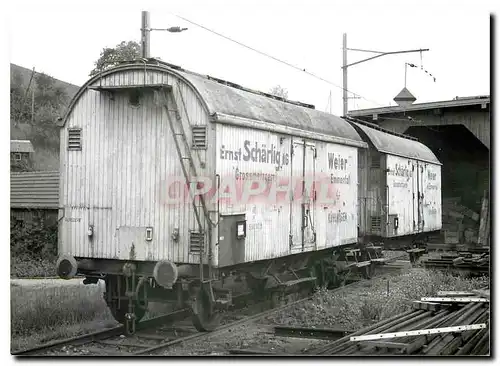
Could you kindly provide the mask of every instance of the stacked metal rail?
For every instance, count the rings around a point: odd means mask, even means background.
[[[413,309],[348,335],[323,347],[310,351],[311,354],[320,355],[419,355],[426,356],[447,355],[489,355],[489,316],[489,293],[479,292],[470,293],[450,292],[441,292],[432,298],[424,298],[413,303]]]

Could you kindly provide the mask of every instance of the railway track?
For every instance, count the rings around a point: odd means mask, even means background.
[[[276,298],[267,299],[252,303],[252,293],[241,294],[234,297],[235,309],[226,312],[222,325],[212,332],[198,332],[191,323],[189,316],[191,310],[187,308],[157,317],[139,322],[136,327],[136,334],[129,336],[125,336],[125,329],[122,325],[100,331],[46,344],[11,353],[16,356],[65,356],[69,355],[76,356],[130,356],[153,355],[174,345],[193,340],[206,338],[240,325],[252,322],[275,313],[300,304],[312,298],[309,290],[306,295],[297,300],[292,298],[300,293],[294,293],[280,299],[280,304],[276,307]],[[373,280],[377,277],[367,280],[359,280],[331,290],[335,292]]]

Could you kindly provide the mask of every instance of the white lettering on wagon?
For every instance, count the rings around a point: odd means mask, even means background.
[[[348,219],[348,215],[346,212],[342,212],[341,211],[337,212],[332,212],[328,213],[327,220],[328,218],[328,223],[337,223],[346,222]]]
[[[289,154],[282,152],[273,144],[269,146],[266,144],[245,140],[243,144],[243,150],[241,147],[237,150],[231,149],[227,149],[225,145],[221,145],[219,158],[222,160],[242,161],[249,162],[274,164],[279,166],[288,165],[289,163]]]
[[[395,168],[388,168],[388,170],[387,175],[392,176],[410,178],[413,176],[413,172],[405,166],[399,164],[395,164]]]
[[[67,217],[64,220],[67,222],[80,222],[81,220],[81,218]]]
[[[348,159],[344,157],[337,153],[328,153],[328,165],[330,170],[347,170],[347,167]]]

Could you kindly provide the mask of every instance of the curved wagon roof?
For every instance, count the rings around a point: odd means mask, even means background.
[[[430,148],[416,140],[399,136],[389,131],[384,131],[378,127],[378,129],[370,127],[365,123],[353,122],[359,129],[365,133],[368,138],[379,152],[409,158],[440,165],[442,165]]]
[[[156,60],[140,60],[123,64],[105,71],[89,80],[74,97],[61,124],[64,124],[76,102],[88,87],[99,83],[99,79],[111,74],[133,70],[144,71],[154,70],[177,76],[193,88],[202,101],[211,116],[230,116],[252,121],[264,122],[337,137],[343,143],[360,147],[368,147],[353,126],[342,118],[323,112],[315,110],[313,106],[301,103],[289,101],[279,97],[245,88],[233,83],[207,76],[184,70],[179,67]],[[141,87],[141,82],[137,82],[137,87]]]

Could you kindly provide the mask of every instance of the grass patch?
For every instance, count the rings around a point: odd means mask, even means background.
[[[11,268],[11,278],[25,278],[48,277],[56,277],[56,260],[52,259],[36,258],[38,259],[30,258],[19,258],[11,255],[10,270]]]
[[[312,300],[299,307],[288,310],[284,313],[280,313],[269,319],[276,323],[309,327],[342,327],[346,329],[357,330],[410,309],[412,301],[418,300],[424,296],[434,296],[439,291],[449,290],[458,291],[468,291],[489,286],[489,278],[485,277],[475,278],[467,278],[437,271],[418,269],[413,269],[409,273],[377,279],[364,286],[345,289],[340,292],[333,292],[323,289],[317,292]],[[387,281],[389,281],[389,293],[387,293]]]
[[[51,286],[50,285],[34,284],[34,285],[11,286],[11,327],[12,349],[24,348],[51,341],[84,333],[90,330],[117,325],[102,298],[103,286],[63,284]]]
[[[21,285],[17,283],[11,283],[11,351],[29,348],[40,344],[84,334],[118,325],[112,316],[103,298],[104,285],[101,281],[98,285],[87,285],[70,283],[54,279],[54,285],[46,280],[33,280],[33,285]],[[170,312],[174,310],[172,306],[168,304],[150,303],[148,311],[145,315],[144,320]]]

